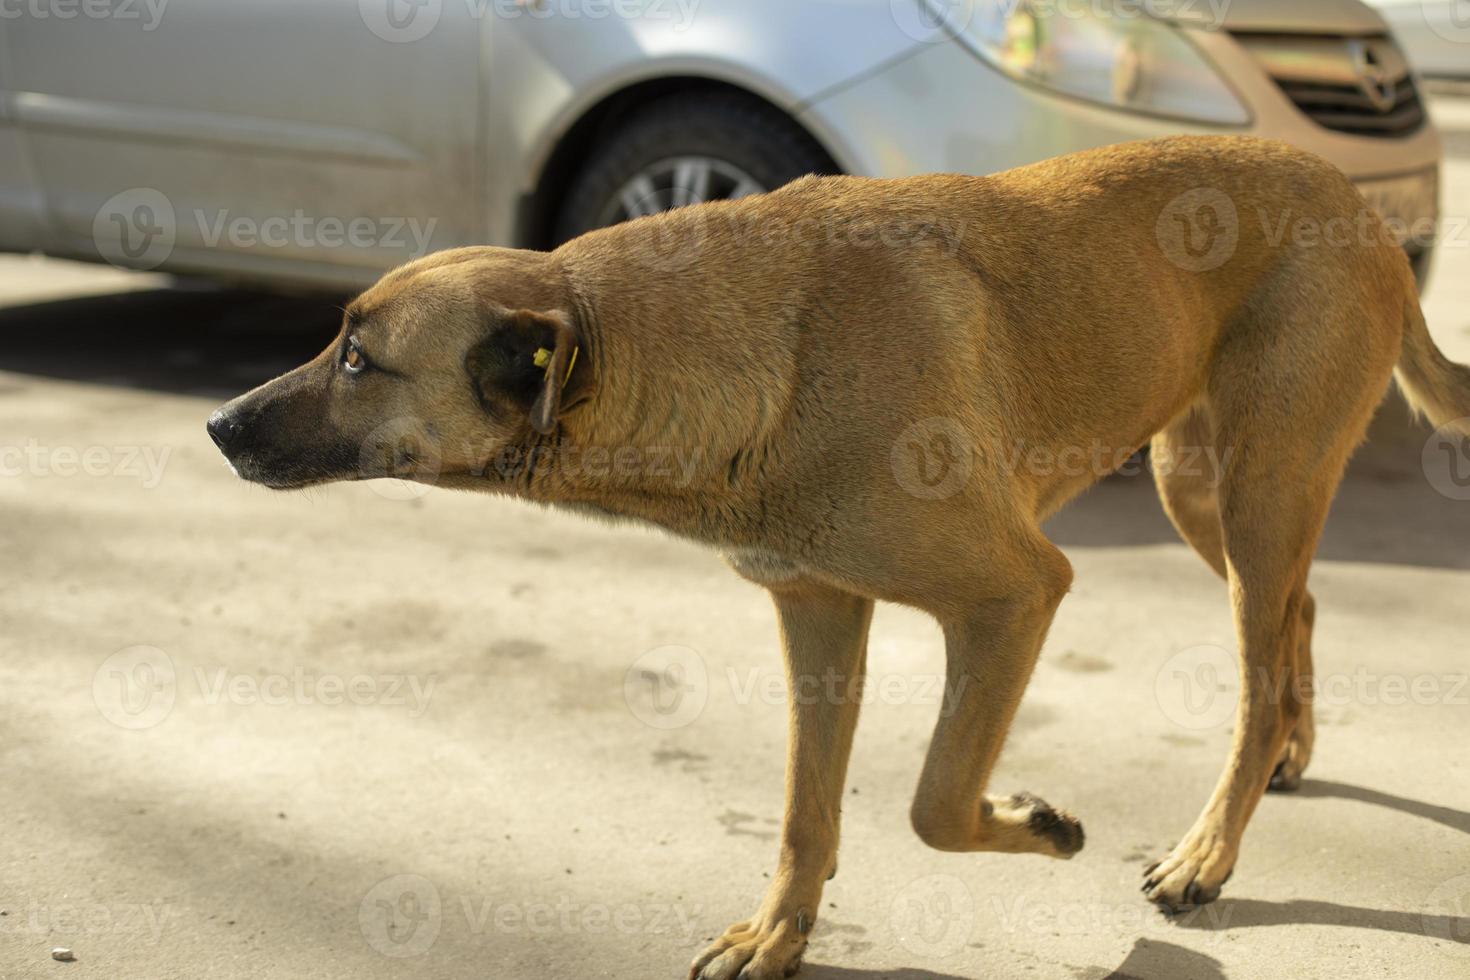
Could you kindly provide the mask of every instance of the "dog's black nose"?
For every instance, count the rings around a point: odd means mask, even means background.
[[[220,450],[228,455],[233,444],[237,442],[242,430],[240,424],[222,408],[214,412],[207,421],[206,428],[212,440]]]

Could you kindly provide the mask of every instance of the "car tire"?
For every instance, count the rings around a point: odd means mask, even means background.
[[[772,190],[807,173],[835,173],[831,159],[808,133],[785,113],[755,98],[737,93],[683,93],[655,99],[635,111],[595,148],[586,164],[572,179],[554,227],[555,241],[559,244],[592,229],[683,204]],[[701,197],[695,193],[702,184],[707,192]]]

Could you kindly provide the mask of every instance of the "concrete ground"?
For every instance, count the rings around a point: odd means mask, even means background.
[[[336,325],[330,303],[166,286],[164,280],[24,258],[0,263],[0,445],[12,450],[0,489],[0,925],[0,978],[676,978],[707,939],[754,909],[774,863],[785,724],[773,614],[764,595],[692,545],[496,500],[372,483],[283,496],[235,481],[207,440],[201,423],[214,404],[319,349]],[[911,611],[881,608],[872,635],[870,693],[851,766],[841,873],[828,886],[803,976],[818,980],[1131,977],[1164,980],[1375,977],[1470,978],[1470,500],[1391,402],[1341,492],[1316,567],[1320,742],[1301,792],[1267,798],[1254,817],[1236,873],[1219,902],[1177,923],[1161,919],[1139,895],[1140,873],[1187,829],[1217,778],[1229,740],[1231,626],[1223,587],[1173,535],[1145,478],[1114,478],[1076,503],[1051,528],[1077,570],[994,782],[996,791],[1032,790],[1082,817],[1089,843],[1074,861],[930,852],[909,831],[907,808],[935,713],[943,658],[937,627]],[[1433,332],[1460,360],[1470,360],[1470,236],[1443,250],[1428,305]],[[1441,106],[1453,152],[1447,213],[1470,216],[1470,102]],[[52,946],[73,948],[75,963],[53,962]]]

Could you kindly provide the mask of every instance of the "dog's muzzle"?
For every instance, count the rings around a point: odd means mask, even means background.
[[[277,489],[289,489],[333,480],[357,478],[357,450],[321,420],[321,405],[295,384],[282,385],[279,381],[227,403],[209,416],[205,429],[237,475],[246,480]]]

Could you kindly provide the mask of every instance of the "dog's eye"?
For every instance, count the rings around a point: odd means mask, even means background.
[[[369,362],[361,350],[355,337],[349,337],[347,346],[342,358],[342,365],[349,374],[358,374],[369,366]]]

